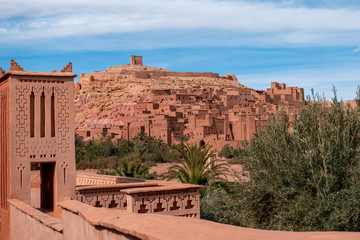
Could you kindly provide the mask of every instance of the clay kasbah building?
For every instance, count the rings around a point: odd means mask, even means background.
[[[288,87],[284,84],[273,82],[270,88],[265,91],[260,91],[241,85],[234,74],[228,74],[221,76],[216,73],[207,72],[203,73],[193,72],[175,72],[164,69],[144,66],[142,56],[131,56],[131,65],[123,65],[111,67],[104,72],[97,72],[90,74],[82,74],[79,82],[75,85],[76,127],[76,133],[86,140],[97,138],[105,132],[114,139],[132,139],[141,131],[155,138],[159,138],[169,145],[176,143],[181,135],[193,142],[198,142],[202,139],[219,150],[226,144],[236,147],[240,147],[242,140],[249,140],[257,130],[258,126],[267,124],[271,117],[279,108],[281,102],[291,118],[304,103],[304,92],[302,88],[294,87]],[[113,100],[111,96],[120,96]],[[139,86],[132,87],[135,83]]]
[[[304,102],[303,88],[287,87],[283,84],[271,83],[271,87],[264,92],[242,86],[233,74],[221,76],[215,73],[197,73],[175,72],[169,70],[144,66],[141,57],[131,56],[131,64],[111,67],[104,72],[81,74],[79,82],[74,85],[76,74],[72,73],[72,63],[67,64],[60,72],[54,71],[49,73],[26,71],[13,59],[7,72],[0,68],[0,148],[0,240],[37,239],[75,240],[88,239],[149,239],[153,240],[182,239],[360,239],[360,233],[318,232],[303,232],[299,233],[257,230],[221,224],[200,219],[199,186],[174,182],[80,173],[76,173],[74,140],[76,132],[86,140],[95,138],[105,132],[114,139],[131,139],[141,131],[156,138],[160,138],[169,145],[175,143],[181,134],[195,142],[202,139],[220,149],[227,144],[238,148],[242,140],[249,140],[260,125],[265,125],[283,102],[291,119]]]

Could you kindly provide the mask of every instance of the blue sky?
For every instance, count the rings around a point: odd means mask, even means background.
[[[51,0],[14,0],[10,1],[0,0],[1,11],[0,20],[0,67],[8,70],[10,59],[15,58],[26,71],[44,71],[59,70],[69,61],[73,62],[74,73],[88,73],[98,70],[102,71],[111,66],[129,63],[129,55],[143,55],[145,65],[167,68],[176,71],[209,71],[223,73],[236,73],[241,84],[258,89],[266,89],[272,81],[284,82],[289,86],[303,87],[308,95],[311,88],[330,99],[332,95],[331,90],[333,83],[338,91],[338,96],[344,99],[353,99],[358,85],[360,85],[360,0],[238,0],[101,0]]]

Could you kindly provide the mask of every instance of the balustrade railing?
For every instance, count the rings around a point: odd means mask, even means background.
[[[168,186],[164,187],[160,186],[161,187],[154,187],[147,189],[131,189],[122,191],[128,195],[127,199],[128,203],[128,209],[130,208],[132,212],[139,213],[155,213],[179,216],[193,217],[200,218],[200,210],[199,187],[190,187],[185,188],[180,186]]]
[[[157,183],[141,182],[139,183],[129,183],[115,184],[103,185],[87,186],[77,187],[75,195],[71,198],[74,200],[77,200],[95,207],[113,208],[126,209],[126,194],[120,191],[127,188],[137,188],[149,186],[157,186]]]
[[[199,188],[202,186],[176,183],[166,183],[158,181],[146,181],[148,182],[128,183],[103,185],[87,186],[76,187],[76,194],[71,198],[95,207],[112,208],[127,210],[128,212],[141,213],[151,213],[164,214],[178,216],[194,217],[199,218],[200,216],[200,209]]]

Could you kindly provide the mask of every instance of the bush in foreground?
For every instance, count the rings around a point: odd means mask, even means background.
[[[262,131],[260,131],[244,146],[241,157],[244,170],[249,171],[250,179],[248,183],[239,184],[236,190],[237,194],[233,196],[236,201],[237,210],[241,215],[238,225],[265,229],[303,231],[360,231],[360,110],[359,103],[355,109],[338,102],[335,96],[332,106],[321,102],[313,102],[309,104],[300,111],[297,119],[290,125],[285,114],[281,113]]]

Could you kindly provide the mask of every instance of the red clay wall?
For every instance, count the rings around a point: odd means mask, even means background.
[[[75,201],[68,201],[60,204],[63,209],[64,239],[75,239],[79,240],[86,239],[146,239],[168,240],[189,239],[206,240],[230,239],[277,240],[301,240],[305,239],[310,240],[322,239],[333,240],[337,239],[348,240],[356,240],[360,238],[360,233],[348,232],[300,232],[270,231],[239,227],[193,218],[176,217],[159,214],[138,214],[126,212],[125,210],[114,210],[103,208],[97,208]]]
[[[10,166],[9,162],[10,156],[9,131],[9,82],[10,81],[6,80],[0,83],[0,238],[5,240],[9,238],[9,206],[7,200],[10,190],[9,177],[10,179]]]
[[[11,240],[63,240],[62,228],[62,224],[61,220],[57,219],[39,211],[24,203],[18,200],[13,199],[9,200],[10,204],[10,209],[11,217],[10,224],[11,222],[10,234]]]

